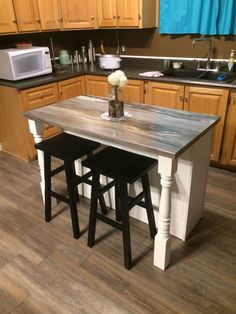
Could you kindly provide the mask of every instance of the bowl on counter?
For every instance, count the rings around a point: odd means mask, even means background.
[[[173,62],[173,67],[174,69],[178,69],[182,68],[183,64],[182,62]]]

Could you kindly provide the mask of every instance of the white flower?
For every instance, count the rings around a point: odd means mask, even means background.
[[[108,76],[108,81],[111,85],[116,86],[122,87],[126,85],[128,81],[127,77],[126,77],[124,72],[120,70],[118,70],[114,72]]]
[[[127,77],[125,75],[121,77],[120,76],[119,83],[119,87],[122,87],[126,85],[128,81]]]
[[[124,72],[120,70],[117,70],[114,72],[118,78],[122,78],[120,77],[125,76],[125,73]]]
[[[115,72],[111,74],[108,76],[108,82],[112,85],[119,85],[119,79],[116,75]]]

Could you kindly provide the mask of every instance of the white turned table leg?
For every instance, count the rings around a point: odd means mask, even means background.
[[[36,144],[42,141],[43,139],[44,123],[40,122],[41,121],[28,120],[29,127],[30,131],[33,135],[34,139],[34,141]],[[38,161],[41,179],[40,185],[43,201],[45,204],[45,197],[44,193],[45,189],[44,168],[44,155],[43,151],[39,150],[37,150]],[[52,207],[56,206],[58,204],[57,203],[56,199],[52,197]]]
[[[169,158],[163,156],[159,156],[158,163],[158,171],[161,176],[161,183],[162,189],[161,193],[159,209],[158,228],[158,232],[155,237],[154,252],[154,265],[158,267],[164,271],[168,265],[170,261],[171,246],[170,231],[170,224],[171,202],[171,187],[173,180],[173,176],[177,169],[177,160],[173,160]]]

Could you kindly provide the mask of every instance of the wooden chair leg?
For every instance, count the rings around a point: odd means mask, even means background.
[[[72,225],[74,238],[78,239],[80,235],[79,222],[78,218],[77,207],[76,203],[77,197],[76,187],[73,183],[73,166],[71,162],[65,162],[65,170],[67,185],[69,201],[70,210],[71,214]]]
[[[130,232],[129,216],[128,203],[128,196],[127,183],[121,180],[120,180],[119,184],[120,198],[120,207],[121,205],[120,211],[123,229],[122,227],[123,240],[124,258],[124,265],[126,269],[131,269],[132,267],[131,247]]]
[[[146,206],[147,215],[149,224],[149,228],[151,237],[154,238],[157,232],[155,221],[154,213],[153,208],[151,197],[150,187],[149,182],[148,174],[145,174],[141,179],[142,183],[142,187],[145,192],[145,197],[144,201]]]
[[[101,193],[99,193],[99,200],[101,211],[103,215],[107,215],[108,211],[106,205],[105,199],[103,194]],[[99,181],[99,191],[101,188],[100,182]]]
[[[121,211],[120,196],[120,192],[119,181],[117,180],[115,184],[115,217],[116,221],[121,221]]]
[[[99,197],[100,182],[100,175],[97,173],[95,172],[93,173],[92,182],[91,200],[90,207],[89,225],[88,234],[88,245],[89,247],[93,247],[95,243],[95,237],[96,225],[97,205]]]
[[[44,169],[45,187],[45,220],[46,222],[50,222],[51,220],[51,181],[51,156],[48,154],[44,152]]]

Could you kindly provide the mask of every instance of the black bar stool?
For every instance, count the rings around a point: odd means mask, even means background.
[[[74,238],[79,238],[80,234],[79,223],[76,203],[79,202],[78,185],[83,182],[91,185],[92,183],[91,179],[89,179],[92,175],[91,171],[81,176],[75,174],[74,161],[87,155],[87,157],[91,155],[93,151],[99,147],[99,143],[95,142],[65,133],[62,133],[39,143],[35,144],[35,148],[44,152],[44,166],[45,188],[45,221],[51,221],[52,212],[51,197],[53,197],[68,204],[70,208],[72,224]],[[68,197],[52,190],[51,183],[53,176],[65,170],[65,172],[67,187]],[[63,161],[63,165],[51,170],[51,157],[54,157]],[[102,194],[99,198],[101,207],[103,214],[107,213],[105,201]]]
[[[153,239],[156,234],[156,227],[151,197],[148,175],[148,171],[157,164],[157,160],[124,151],[116,148],[108,147],[83,161],[82,165],[91,169],[93,174],[91,197],[91,205],[89,223],[88,246],[91,247],[95,244],[95,239],[96,219],[100,220],[108,224],[121,231],[123,235],[124,263],[125,268],[130,269],[132,266],[129,215],[129,210],[136,205],[146,208],[149,225],[150,234]],[[97,203],[101,194],[106,192],[114,186],[115,188],[116,221],[109,218],[97,212]],[[128,194],[128,183],[132,184],[139,179],[141,179],[143,190],[135,197],[130,197]],[[113,179],[109,184],[101,188],[100,183],[100,175],[104,175]]]

